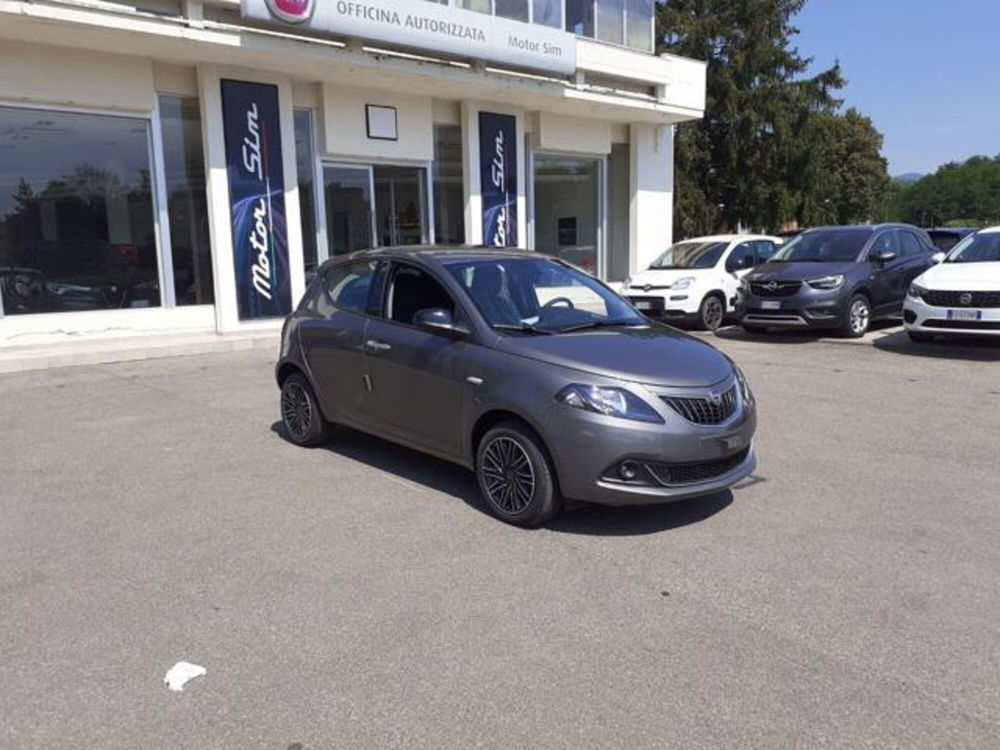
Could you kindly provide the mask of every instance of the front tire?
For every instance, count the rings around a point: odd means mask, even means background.
[[[725,317],[725,303],[717,296],[712,294],[705,297],[701,304],[698,314],[698,322],[699,326],[702,330],[715,331],[721,327]]]
[[[872,318],[872,311],[871,304],[866,296],[862,294],[855,294],[851,299],[847,307],[845,319],[841,327],[841,334],[848,338],[861,338],[869,331]]]
[[[293,373],[284,380],[281,387],[281,415],[286,434],[294,444],[304,447],[318,447],[328,440],[328,425],[319,408],[317,399],[311,385],[306,377],[300,373]]]
[[[527,426],[515,421],[505,421],[490,429],[483,437],[477,449],[476,474],[483,499],[492,514],[510,524],[525,527],[534,527],[546,523],[561,512],[563,504],[547,454],[537,435]]]

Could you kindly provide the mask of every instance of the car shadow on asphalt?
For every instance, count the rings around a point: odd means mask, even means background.
[[[849,341],[842,338],[833,330],[822,330],[807,328],[775,328],[762,333],[750,333],[737,325],[730,325],[717,330],[713,334],[724,339],[738,341],[783,344],[806,344],[826,340],[834,340]],[[878,334],[883,331],[900,326],[900,321],[891,319],[873,322],[869,334]]]
[[[477,482],[472,472],[452,463],[359,431],[342,428],[340,432],[322,448],[334,454],[391,474],[397,478],[459,499],[471,508],[492,518],[481,499]],[[699,523],[726,509],[733,501],[733,493],[728,490],[711,495],[660,505],[613,508],[568,500],[565,512],[544,527],[551,531],[569,534],[620,536],[647,535]],[[279,421],[271,425],[271,430],[283,440],[288,440],[283,424]],[[760,477],[751,477],[740,483],[739,488],[767,480]]]
[[[991,339],[975,337],[943,337],[928,343],[919,343],[911,341],[905,332],[899,332],[876,340],[873,345],[879,350],[907,356],[937,359],[946,359],[989,362],[1000,361],[1000,339]]]

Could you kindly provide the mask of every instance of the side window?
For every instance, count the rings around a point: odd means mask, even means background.
[[[443,308],[456,317],[456,307],[453,300],[446,290],[438,282],[425,272],[412,266],[402,265],[396,267],[388,292],[386,310],[388,319],[401,323],[412,325],[416,314],[421,310]]]
[[[370,293],[378,264],[377,262],[364,262],[362,263],[351,263],[336,267],[327,272],[324,278],[323,286],[330,301],[336,308],[363,314],[367,311]]]
[[[751,268],[755,265],[755,255],[752,246],[753,243],[745,242],[733,249],[726,262],[726,270],[730,273]]]
[[[924,248],[916,236],[912,232],[904,231],[901,234],[901,245],[902,255],[908,257],[915,257],[925,253]]]
[[[767,262],[776,252],[777,248],[773,242],[765,240],[756,241],[757,258],[757,262],[761,264]]]
[[[898,256],[900,255],[900,251],[898,239],[898,233],[894,230],[889,230],[883,232],[877,237],[872,246],[869,255],[872,256],[886,252],[892,253]]]

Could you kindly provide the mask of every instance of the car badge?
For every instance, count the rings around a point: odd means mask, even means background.
[[[971,293],[964,293],[960,295],[959,300],[960,304],[965,305],[969,305],[972,303],[973,297]]]
[[[281,20],[290,23],[302,23],[309,20],[312,17],[315,5],[315,0],[266,0],[266,4],[272,15]]]
[[[779,288],[779,284],[775,281],[772,280],[764,284],[763,287],[765,289],[772,292],[777,290]]]
[[[711,405],[716,406],[721,406],[723,401],[722,395],[715,391],[709,391],[707,395],[707,399]]]
[[[651,291],[652,287],[652,285],[647,283],[643,287],[643,291],[647,292]]]

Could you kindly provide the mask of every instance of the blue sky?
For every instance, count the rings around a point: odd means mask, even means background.
[[[976,154],[1000,155],[1000,0],[810,0],[805,9],[793,22],[802,32],[794,41],[803,56],[814,58],[817,69],[839,59],[849,84],[843,94],[846,106],[855,106],[872,118],[885,137],[884,154],[889,160],[889,173],[932,172],[943,163],[962,160]]]

